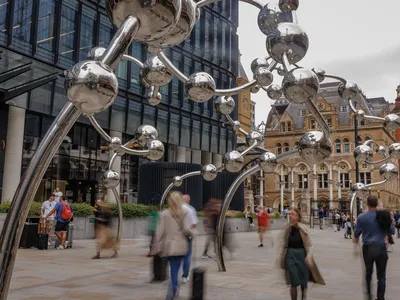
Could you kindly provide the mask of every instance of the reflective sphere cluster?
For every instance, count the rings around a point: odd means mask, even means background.
[[[102,177],[102,181],[105,188],[110,189],[116,188],[120,183],[120,176],[118,172],[112,170],[108,170],[104,172]]]
[[[390,114],[386,116],[385,119],[384,125],[388,131],[392,131],[397,129],[400,128],[400,116],[395,114]]]
[[[266,173],[274,173],[278,165],[277,158],[275,154],[271,152],[264,152],[260,157],[260,161],[259,165],[262,170]]]
[[[260,31],[266,35],[269,35],[272,31],[276,29],[280,23],[287,22],[292,22],[293,19],[291,14],[287,12],[283,12],[278,9],[279,8],[274,7],[270,4],[266,4],[260,11],[258,15],[258,24]]]
[[[340,83],[338,88],[338,92],[339,96],[346,100],[351,100],[355,97],[356,97],[359,91],[357,84],[352,81],[346,81],[346,83]]]
[[[160,86],[167,85],[172,79],[172,74],[169,70],[161,61],[157,56],[153,56],[147,59],[141,72],[141,75],[144,81],[153,86]]]
[[[311,131],[306,133],[305,133],[299,141],[298,149],[299,151],[300,157],[304,159],[307,163],[312,164],[317,164],[326,159],[331,155],[332,151],[332,144],[329,138],[326,138],[323,133],[324,132],[318,131]]]
[[[397,166],[391,163],[387,163],[383,165],[382,165],[379,171],[379,173],[382,179],[389,181],[392,181],[397,179],[399,174],[399,171]]]
[[[205,72],[199,72],[191,75],[190,76],[185,84],[186,93],[190,99],[196,102],[205,102],[212,98],[215,92],[216,88],[215,82],[211,75]]]
[[[204,180],[209,181],[213,181],[217,176],[217,168],[213,164],[209,164],[202,167],[201,174]]]
[[[295,103],[300,104],[306,103],[308,101],[314,101],[318,95],[319,85],[319,81],[317,75],[313,72],[307,69],[303,68],[298,68],[293,70],[285,75],[282,84],[282,89],[285,97]]]
[[[371,161],[373,157],[373,151],[371,147],[366,145],[361,145],[357,147],[356,147],[354,151],[354,156],[355,160],[359,163],[363,163],[367,161]]]
[[[230,152],[229,152],[224,155],[224,164],[225,168],[228,172],[235,173],[241,171],[244,165],[244,159],[243,157],[238,151],[234,150]]]
[[[233,112],[236,105],[234,100],[233,97],[229,96],[221,96],[217,98],[214,103],[217,112],[222,115],[228,115],[232,113]]]

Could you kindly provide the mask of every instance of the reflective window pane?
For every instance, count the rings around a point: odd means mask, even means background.
[[[82,5],[82,10],[80,40],[80,60],[85,60],[89,51],[94,47],[96,18],[97,18],[96,11],[90,8],[85,5]]]
[[[182,115],[181,128],[181,140],[180,144],[181,146],[190,147],[190,118],[184,117]]]
[[[219,128],[218,126],[212,125],[212,129],[211,144],[211,152],[214,153],[218,153],[218,149],[219,139],[218,140],[219,134]]]
[[[170,125],[169,138],[169,142],[170,144],[179,145],[179,133],[180,119],[179,115],[171,113],[170,118]]]
[[[51,93],[53,85],[53,81],[31,91],[29,105],[29,109],[35,111],[46,114],[51,114],[51,106],[52,98],[51,100],[52,93]]]
[[[201,150],[206,151],[210,151],[210,125],[206,123],[203,123],[202,126],[202,141]]]
[[[109,20],[106,16],[102,15],[101,16],[100,21],[99,40],[99,46],[103,47],[107,47],[109,44],[112,38],[112,34],[113,28]]]
[[[148,125],[155,126],[156,112],[156,108],[152,106],[146,105],[144,105],[144,112],[143,121],[143,125]]]
[[[128,112],[128,116],[127,133],[130,134],[135,134],[136,130],[141,124],[142,104],[138,102],[131,100],[129,100]]]
[[[9,2],[9,0],[0,0],[0,44],[3,45],[7,45],[7,17],[7,13]]]
[[[201,129],[201,125],[200,121],[194,120],[192,122],[192,135],[191,148],[196,149],[200,149],[200,145]]]
[[[226,142],[227,136],[227,130],[225,128],[221,128],[220,133],[220,140],[219,138],[220,145],[219,152],[220,154],[224,154],[228,151],[226,151],[226,146],[227,140]]]
[[[158,132],[158,139],[163,142],[167,142],[168,140],[168,112],[160,109],[158,109],[157,126],[156,128]]]
[[[30,54],[32,49],[31,44],[31,35],[32,13],[32,6],[33,0],[14,0],[13,25],[13,29],[12,33],[13,37],[13,46],[21,51],[26,52],[24,53]]]
[[[125,99],[121,97],[117,97],[117,98],[114,102],[111,108],[111,117],[110,130],[112,130],[120,132],[125,132],[125,126],[126,112],[125,114],[126,108],[126,99]]]
[[[55,14],[56,8],[58,1],[50,0],[41,0],[39,7],[39,12],[37,28],[37,49],[38,55],[49,62],[53,62],[54,58],[53,52],[55,39],[54,40],[55,28],[55,22],[56,18]]]
[[[133,63],[131,63],[131,72],[130,87],[130,91],[138,95],[142,95],[142,88],[139,82],[139,75],[141,70],[140,67]],[[141,44],[137,42],[133,42],[132,45],[132,49],[131,56],[132,56],[140,60],[142,60],[142,48]]]
[[[59,54],[60,64],[69,67],[73,64],[74,60],[75,39],[77,18],[78,2],[75,0],[70,0],[68,1],[63,1],[63,5],[61,13],[60,43],[60,47]]]

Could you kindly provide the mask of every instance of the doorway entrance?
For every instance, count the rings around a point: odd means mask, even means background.
[[[66,189],[67,196],[72,199],[73,202],[81,203],[85,203],[89,204],[93,206],[95,205],[96,197],[98,189],[98,185],[97,181],[85,180],[77,180],[69,180],[69,183]]]

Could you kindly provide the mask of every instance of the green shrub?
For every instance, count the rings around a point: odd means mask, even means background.
[[[3,214],[8,212],[9,206],[10,208],[10,204],[9,202],[5,202],[5,203],[0,204],[0,213],[4,213]]]
[[[71,206],[73,211],[74,216],[80,217],[84,217],[89,216],[94,214],[93,209],[93,207],[85,203],[70,203]]]
[[[40,216],[41,214],[41,206],[42,204],[37,202],[33,202],[30,208],[28,216]],[[7,213],[11,205],[11,202],[5,202],[1,204],[0,205],[0,213]]]
[[[204,211],[197,211],[197,216],[200,217],[204,217],[205,215]]]
[[[281,219],[282,217],[280,213],[279,212],[275,212],[272,216],[273,219]]]
[[[242,213],[244,212],[237,212],[234,217],[237,218],[243,218],[246,216]]]

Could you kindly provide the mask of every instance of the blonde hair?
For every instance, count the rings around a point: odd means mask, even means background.
[[[171,193],[170,192],[168,199],[168,203],[170,212],[173,217],[178,217],[182,215],[182,206],[183,202],[182,195],[180,192],[175,191]]]

